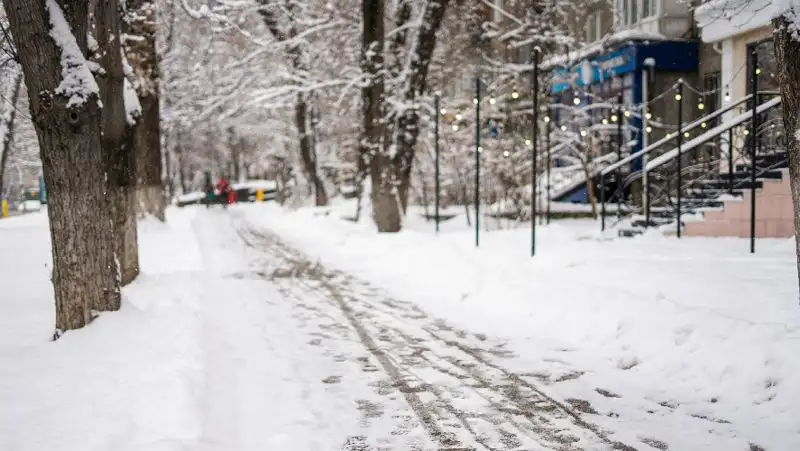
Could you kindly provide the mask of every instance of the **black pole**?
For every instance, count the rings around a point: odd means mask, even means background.
[[[683,133],[682,129],[683,83],[680,79],[677,86],[678,113],[677,140],[677,222],[677,237],[681,239],[681,200],[682,178],[682,148]]]
[[[435,224],[436,232],[438,233],[440,229],[440,159],[439,136],[440,97],[437,93],[435,97],[435,172]]]
[[[534,50],[533,55],[532,90],[532,157],[531,192],[531,257],[535,256],[536,242],[536,222],[537,175],[538,131],[538,75],[539,70],[538,63],[538,50]]]
[[[601,212],[601,231],[605,231],[605,227],[606,203],[606,192],[605,177],[601,170],[600,175],[600,190]]]
[[[752,109],[750,139],[750,154],[751,158],[750,167],[750,180],[751,184],[750,197],[750,252],[755,253],[756,215],[756,156],[758,119],[757,115],[758,97],[757,65],[758,67],[757,53],[753,49],[752,56],[751,79],[752,103]]]
[[[617,104],[617,161],[621,161],[623,157],[623,118],[622,109],[623,97],[621,93],[618,95]],[[621,183],[621,167],[617,167],[615,172],[616,184],[617,208],[617,217],[620,217],[621,213],[622,188]]]
[[[651,222],[651,177],[647,177],[645,189],[647,190],[647,200],[645,208],[645,223],[646,223],[645,227],[649,229]]]
[[[476,165],[475,174],[475,191],[474,196],[475,218],[475,243],[476,247],[479,247],[480,239],[480,231],[479,227],[480,221],[480,150],[481,144],[480,140],[481,136],[480,109],[480,77],[476,75],[475,85],[476,89],[475,116],[476,140],[475,155],[475,161]]]
[[[546,224],[550,224],[551,216],[551,168],[552,164],[551,159],[551,141],[550,143],[551,135],[551,123],[552,119],[548,110],[548,120],[546,123],[546,173],[546,198],[547,202],[546,207]]]
[[[735,170],[734,165],[734,158],[733,154],[734,150],[733,137],[733,128],[730,128],[728,134],[728,170],[729,174],[728,187],[729,194],[732,195],[734,187],[734,174]]]

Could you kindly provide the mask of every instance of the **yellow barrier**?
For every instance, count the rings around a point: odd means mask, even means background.
[[[263,202],[264,198],[264,192],[262,189],[258,189],[256,192],[256,201],[259,202]]]
[[[8,209],[8,203],[5,199],[1,201],[2,207],[2,214],[0,217],[5,218],[7,218],[9,214]]]

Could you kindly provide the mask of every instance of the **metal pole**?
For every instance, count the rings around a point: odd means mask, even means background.
[[[618,120],[617,125],[617,161],[620,161],[623,157],[623,118],[622,109],[623,97],[621,93],[619,93],[617,101],[617,116]],[[619,167],[615,170],[617,202],[617,217],[621,216],[622,185],[621,187],[621,167]]]
[[[728,132],[728,169],[729,175],[728,186],[728,190],[729,194],[733,195],[734,185],[734,179],[733,175],[735,171],[734,164],[734,158],[733,154],[734,150],[733,145],[733,128],[730,128]]]
[[[648,124],[648,100],[649,96],[648,89],[648,70],[646,67],[642,72],[642,126],[641,130],[642,142],[642,149],[647,149],[649,138],[647,130]],[[646,167],[649,159],[647,153],[642,154],[642,205],[645,212],[645,217],[646,227],[649,227],[650,221],[649,186],[649,179]]]
[[[681,200],[682,178],[682,145],[683,133],[682,129],[683,81],[679,79],[677,87],[678,112],[677,141],[677,222],[677,237],[681,239]]]
[[[475,120],[476,136],[475,159],[476,168],[475,171],[475,191],[474,196],[475,218],[475,243],[476,247],[479,247],[480,239],[480,230],[479,226],[480,222],[480,162],[481,144],[480,140],[481,136],[480,109],[480,76],[479,73],[475,80],[476,94],[476,101]]]
[[[757,69],[758,63],[757,54],[754,48],[752,55],[751,80],[752,102],[752,109],[750,137],[750,154],[751,158],[750,167],[750,180],[751,184],[750,197],[750,252],[755,253],[756,217],[756,155],[758,119],[757,115],[758,97],[758,93]]]
[[[538,63],[538,50],[534,50],[533,55],[532,90],[532,157],[531,192],[531,256],[535,256],[536,242],[536,216],[537,178],[538,124],[538,75],[539,70]]]
[[[435,229],[438,234],[440,228],[440,159],[439,136],[440,97],[437,93],[435,97]]]
[[[549,109],[546,124],[546,187],[546,197],[547,201],[546,208],[546,224],[550,224],[551,216],[551,169],[552,165],[551,158],[551,126],[552,118],[551,119]]]
[[[601,231],[605,231],[606,200],[606,193],[605,176],[600,171],[600,189],[601,211]]]

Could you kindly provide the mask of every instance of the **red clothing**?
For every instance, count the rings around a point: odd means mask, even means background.
[[[228,181],[224,179],[220,179],[216,187],[219,193],[222,194],[227,194],[229,193],[231,189],[230,185]]]

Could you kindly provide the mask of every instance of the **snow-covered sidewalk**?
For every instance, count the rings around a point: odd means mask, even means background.
[[[432,224],[410,217],[407,231],[394,235],[376,235],[372,226],[342,220],[352,209],[306,209],[291,213],[276,207],[248,206],[247,217],[328,265],[369,281],[397,299],[411,302],[461,329],[506,339],[508,352],[517,356],[504,361],[504,367],[538,384],[557,399],[572,400],[588,421],[615,432],[616,437],[641,449],[747,449],[752,445],[771,450],[800,449],[799,408],[795,401],[800,393],[800,363],[795,356],[800,330],[797,282],[792,240],[759,240],[757,255],[749,255],[746,241],[734,239],[684,239],[650,236],[629,240],[599,234],[595,225],[576,220],[541,228],[537,258],[529,258],[529,230],[502,230],[484,234],[480,251],[474,249],[473,232],[456,224],[460,217],[443,224],[444,233],[434,237]]]

